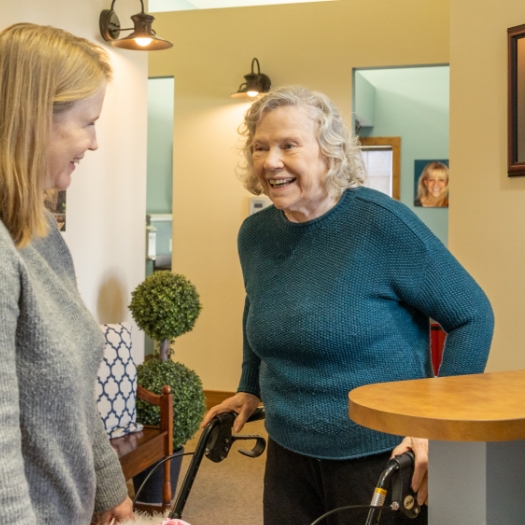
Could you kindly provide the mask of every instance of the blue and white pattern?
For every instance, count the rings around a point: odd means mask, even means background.
[[[128,433],[142,430],[142,425],[136,423],[136,392],[137,384],[136,367],[131,354],[131,327],[129,323],[100,325],[106,340],[103,359],[98,371],[96,388],[97,402],[98,408],[107,433],[110,438],[120,437]]]

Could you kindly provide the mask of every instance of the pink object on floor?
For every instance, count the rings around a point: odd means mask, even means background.
[[[190,524],[182,520],[178,519],[173,519],[169,518],[162,521],[160,525],[190,525]]]

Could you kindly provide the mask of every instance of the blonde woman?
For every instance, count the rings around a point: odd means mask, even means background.
[[[87,151],[97,149],[95,124],[101,112],[106,86],[112,74],[106,53],[90,42],[58,29],[30,24],[15,24],[0,33],[0,363],[0,523],[12,525],[42,524],[55,525],[89,525],[94,517],[98,523],[105,525],[131,516],[131,505],[117,458],[110,446],[96,408],[94,391],[96,374],[103,348],[103,339],[97,324],[84,305],[77,290],[71,256],[51,215],[44,211],[43,198],[45,190],[68,189],[76,166]]]
[[[418,181],[418,195],[414,202],[414,206],[433,207],[448,207],[448,184],[449,182],[448,167],[444,164],[440,162],[432,162],[426,165]]]

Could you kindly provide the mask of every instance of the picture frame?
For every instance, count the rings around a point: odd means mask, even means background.
[[[508,177],[521,176],[525,176],[525,24],[513,27],[507,29],[508,53],[508,149]]]
[[[434,158],[414,159],[414,207],[437,208],[448,209],[449,203],[449,159]],[[434,196],[436,201],[432,202],[432,193],[436,191],[441,192]],[[437,182],[436,180],[442,179],[441,183]],[[445,181],[441,178],[444,177]]]

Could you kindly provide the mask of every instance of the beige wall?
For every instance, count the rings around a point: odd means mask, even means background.
[[[131,319],[127,306],[132,290],[144,279],[145,269],[146,142],[147,136],[147,54],[115,49],[103,42],[98,29],[99,13],[111,4],[106,0],[92,0],[85,2],[66,0],[0,0],[0,28],[20,21],[57,26],[105,46],[110,55],[115,72],[114,81],[108,89],[101,118],[97,123],[99,151],[88,152],[74,173],[72,185],[67,193],[67,230],[63,235],[73,255],[80,293],[88,307],[99,323],[118,322]],[[133,330],[133,347],[135,360],[141,362],[144,354],[144,337],[135,326]],[[137,11],[137,5],[117,5],[120,20],[131,22],[129,16]]]
[[[237,231],[247,214],[248,195],[235,178],[237,129],[247,105],[229,98],[249,71],[252,58],[258,57],[263,72],[269,75],[274,85],[300,83],[325,92],[335,100],[350,121],[352,89],[352,67],[447,63],[449,58],[449,0],[343,1],[325,3],[195,11],[159,14],[154,25],[159,35],[174,42],[174,48],[166,52],[150,54],[150,76],[175,75],[175,95],[173,235],[173,270],[186,275],[197,287],[201,295],[204,309],[194,331],[181,337],[175,346],[176,358],[194,369],[202,376],[206,390],[236,390],[241,361],[241,321],[244,293],[236,249]]]
[[[506,105],[507,101],[507,28],[525,23],[525,12],[522,5],[514,0],[479,0],[474,3],[460,0],[452,0],[450,52],[451,76],[451,106],[450,161],[456,175],[451,182],[453,198],[449,210],[449,247],[481,283],[492,302],[496,317],[495,337],[487,370],[492,371],[525,368],[525,339],[524,335],[525,299],[525,178],[508,178],[506,171],[507,131]]]

